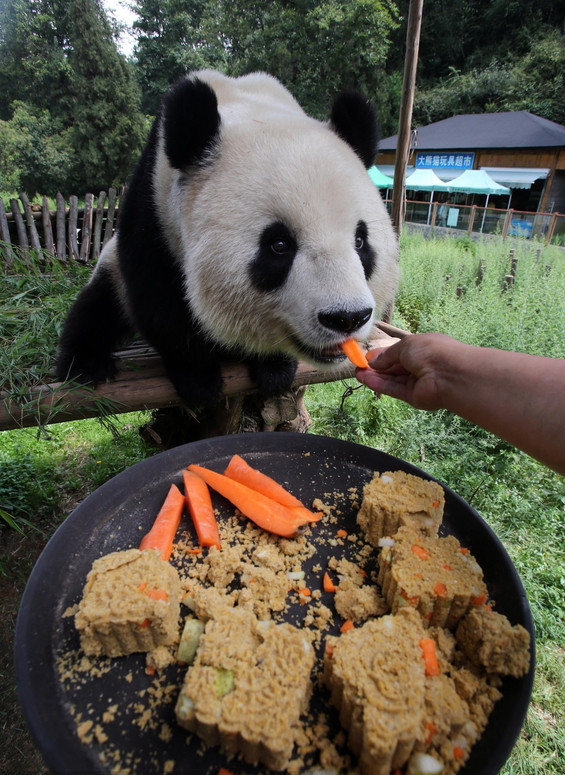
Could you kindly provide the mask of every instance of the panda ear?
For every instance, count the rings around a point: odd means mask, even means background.
[[[174,84],[164,97],[162,107],[165,151],[172,167],[182,170],[201,161],[212,148],[219,135],[221,120],[219,115],[216,95],[211,87],[199,79],[184,77]]]
[[[350,145],[363,162],[366,168],[372,166],[375,160],[379,138],[379,130],[376,112],[371,102],[360,92],[352,90],[342,92],[336,97],[332,109],[330,120],[330,127],[346,142]]]

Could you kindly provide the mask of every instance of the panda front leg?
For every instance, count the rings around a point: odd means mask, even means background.
[[[220,357],[214,357],[214,352],[209,343],[204,342],[197,334],[186,331],[186,338],[174,339],[170,336],[156,340],[154,335],[151,340],[162,360],[166,375],[170,380],[179,396],[188,405],[210,406],[217,403],[221,398],[222,386],[222,375]]]
[[[87,284],[83,287],[72,306],[65,321],[59,343],[55,371],[58,381],[75,380],[80,383],[97,385],[115,376],[116,367],[112,353],[124,338],[132,334],[132,329],[116,291],[111,269],[99,265]]]
[[[297,360],[282,354],[277,354],[260,358],[247,358],[246,363],[250,377],[262,394],[269,397],[283,394],[291,390],[298,364]]]

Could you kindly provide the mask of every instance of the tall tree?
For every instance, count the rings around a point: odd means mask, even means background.
[[[68,33],[72,46],[67,57],[73,74],[72,115],[73,145],[75,157],[73,180],[75,186],[86,186],[90,191],[126,180],[134,155],[139,151],[145,132],[145,123],[139,109],[139,92],[130,66],[118,52],[111,28],[98,0],[66,0]]]
[[[139,109],[139,92],[131,67],[117,51],[114,32],[98,0],[0,0],[0,119],[4,119],[10,140],[9,153],[0,159],[0,172],[5,180],[21,180],[31,195],[36,189],[48,193],[54,184],[63,191],[92,189],[124,182],[145,135],[145,121]],[[37,155],[50,163],[40,163]]]
[[[201,32],[202,17],[207,3],[203,0],[135,0],[133,7],[139,17],[132,23],[137,42],[134,53],[136,62],[136,75],[142,91],[142,109],[146,114],[155,115],[161,97],[173,81],[189,70],[213,66],[214,58],[206,49]]]
[[[255,70],[264,70],[280,78],[307,110],[320,117],[326,116],[333,95],[344,86],[357,86],[376,98],[383,92],[383,75],[391,30],[396,26],[396,4],[391,0],[272,0],[265,2],[234,0],[137,0],[135,7],[140,17],[133,25],[137,32],[136,60],[146,108],[154,112],[160,95],[174,79],[191,68],[216,67],[231,75],[240,75]]]

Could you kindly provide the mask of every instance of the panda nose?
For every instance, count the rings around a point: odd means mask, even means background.
[[[342,333],[351,333],[362,327],[371,317],[372,311],[371,307],[358,310],[337,310],[329,312],[320,312],[318,315],[318,320],[325,328]]]

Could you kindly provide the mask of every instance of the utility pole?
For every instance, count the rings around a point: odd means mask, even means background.
[[[411,123],[412,117],[421,27],[423,8],[423,0],[410,0],[407,27],[405,60],[397,142],[393,189],[391,207],[391,216],[393,225],[400,238],[404,217],[405,187],[406,171],[410,149]]]

